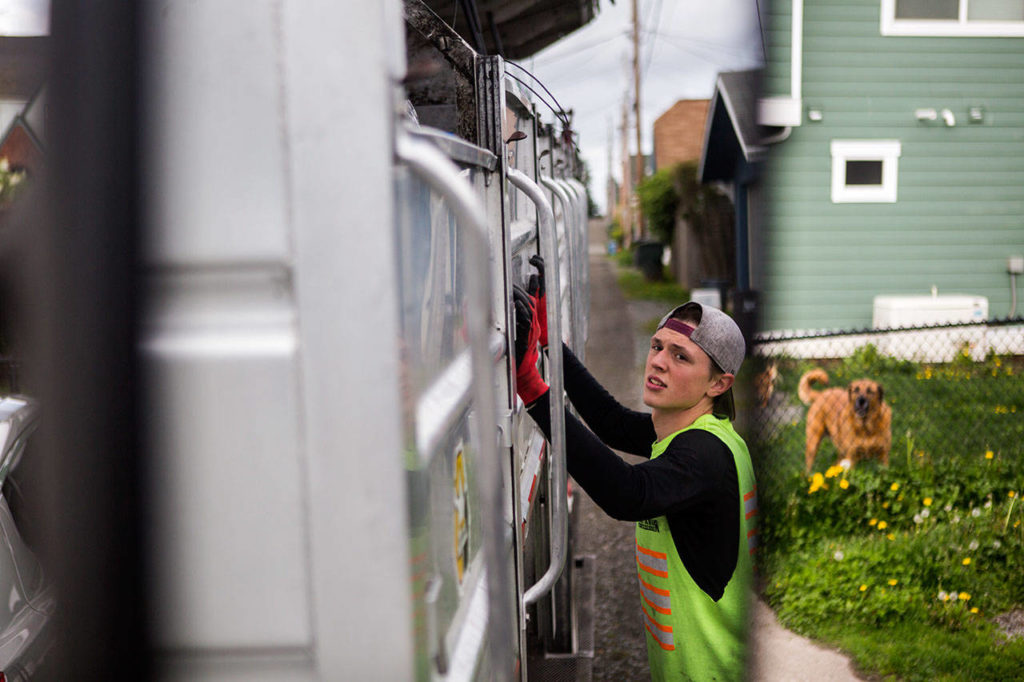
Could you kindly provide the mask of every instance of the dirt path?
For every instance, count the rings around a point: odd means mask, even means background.
[[[596,555],[595,656],[592,675],[595,682],[625,682],[649,679],[642,616],[638,601],[633,554],[634,524],[618,522],[605,515],[585,494],[579,494],[580,513],[576,552]],[[648,340],[638,326],[665,313],[663,304],[627,301],[618,287],[612,265],[605,256],[605,229],[603,223],[594,220],[591,226],[590,246],[591,306],[586,361],[588,368],[605,387],[625,404],[640,409],[640,381],[642,362]],[[753,666],[751,680],[759,682],[855,682],[861,679],[854,675],[845,656],[817,645],[782,628],[766,605],[758,599],[754,609]],[[640,460],[625,454],[626,460]]]

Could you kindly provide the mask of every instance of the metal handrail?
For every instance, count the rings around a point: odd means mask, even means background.
[[[582,242],[579,277],[581,282],[589,282],[589,232],[588,228],[589,220],[589,207],[586,187],[578,180],[574,178],[564,180],[571,188],[575,189],[578,196],[581,244]],[[581,317],[582,337],[580,350],[584,351],[588,328],[589,316],[585,313],[589,310],[590,302],[590,288],[585,286],[581,303]]]
[[[549,339],[556,340],[548,346],[552,453],[550,472],[552,526],[550,540],[551,557],[548,569],[538,581],[526,591],[523,598],[524,606],[533,603],[550,590],[561,575],[565,565],[568,551],[568,523],[567,476],[565,450],[565,404],[561,337],[560,285],[557,238],[552,207],[540,186],[517,169],[509,169],[507,175],[511,183],[526,194],[538,207],[541,254],[550,265],[545,268]]]
[[[579,232],[579,207],[578,196],[574,188],[561,178],[552,180],[563,192],[567,203],[567,232],[571,234],[570,241],[572,252],[570,260],[571,274],[575,286],[572,290],[572,304],[573,336],[574,342],[573,351],[582,358],[582,346],[585,342],[582,330],[585,315],[582,305],[582,292],[579,287],[579,283],[586,281],[583,277],[581,259],[585,254],[580,251],[581,236]]]
[[[575,199],[573,203],[576,218],[577,258],[576,264],[577,270],[574,276],[581,282],[589,282],[589,263],[586,198],[585,188],[579,183],[571,179],[562,178],[557,181],[566,188],[567,192]],[[578,306],[578,331],[580,340],[579,357],[583,358],[587,334],[587,325],[589,305],[589,287],[582,286],[575,300]]]
[[[569,261],[570,284],[568,288],[569,294],[570,320],[572,349],[576,351],[580,342],[578,330],[578,305],[577,296],[573,285],[579,282],[576,262],[578,257],[576,244],[579,238],[575,235],[578,218],[578,210],[564,186],[559,182],[547,176],[541,176],[540,180],[543,185],[552,191],[553,195],[557,197],[562,206],[563,219],[566,238],[566,251]]]
[[[490,260],[485,211],[468,183],[459,176],[459,170],[449,158],[431,143],[417,139],[401,128],[395,139],[395,157],[447,201],[455,214],[459,225],[464,228],[465,246],[469,253],[465,259],[467,282],[467,322],[473,374],[476,378],[474,389],[478,418],[469,421],[479,449],[479,466],[482,480],[481,501],[486,519],[483,543],[488,589],[488,642],[495,678],[503,680],[511,679],[513,655],[512,646],[514,634],[509,626],[510,620],[506,615],[507,605],[504,600],[510,583],[503,542],[506,536],[502,497],[503,479],[497,437],[497,408],[493,388],[496,384],[493,359],[489,349],[489,333],[491,326],[491,285],[488,269]]]

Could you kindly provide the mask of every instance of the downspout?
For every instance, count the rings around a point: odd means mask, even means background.
[[[802,37],[803,15],[803,0],[791,0],[791,54],[790,58],[791,76],[791,85],[790,100],[802,101]],[[785,141],[791,134],[793,126],[789,125],[783,128],[779,133],[760,140],[761,144],[770,145]]]

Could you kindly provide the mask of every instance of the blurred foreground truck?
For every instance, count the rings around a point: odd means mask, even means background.
[[[594,2],[349,2],[176,0],[151,4],[141,28],[144,311],[140,337],[145,403],[142,418],[151,499],[152,599],[156,672],[164,679],[465,680],[589,679],[593,559],[573,556],[561,401],[554,400],[555,433],[550,448],[515,397],[511,289],[537,272],[528,260],[537,253],[546,260],[549,326],[581,357],[587,333],[587,197],[571,132],[530,93],[538,84],[495,52],[494,41],[505,37],[504,54],[530,54],[593,17]],[[544,371],[561,397],[561,347],[552,343]],[[455,10],[468,41],[437,16]]]

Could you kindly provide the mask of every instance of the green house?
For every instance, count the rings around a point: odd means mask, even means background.
[[[1023,314],[1024,301],[1018,304],[1020,257],[1024,255],[1024,0],[773,0],[763,14],[767,57],[758,120],[775,131],[763,177],[768,233],[762,284],[764,330],[857,329],[871,327],[875,296],[945,295],[962,294],[987,298],[989,319]]]

